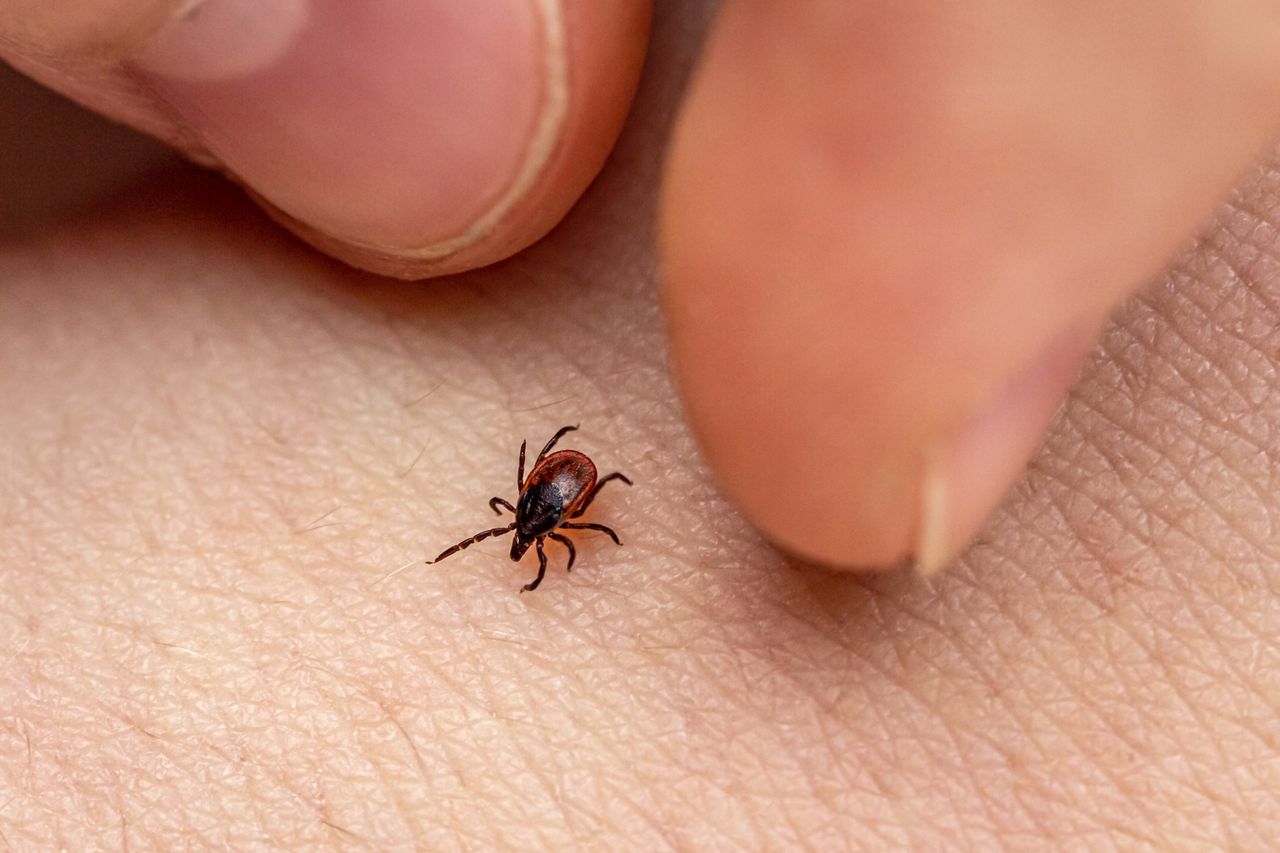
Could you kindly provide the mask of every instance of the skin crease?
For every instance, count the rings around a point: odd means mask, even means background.
[[[216,178],[179,168],[86,211],[0,237],[0,600],[0,833],[15,849],[264,845],[286,839],[301,847],[560,847],[572,842],[651,848],[954,846],[1264,847],[1280,832],[1279,679],[1276,515],[1280,269],[1273,249],[1280,220],[1280,158],[1258,170],[1184,258],[1117,316],[1024,479],[961,562],[936,580],[828,575],[772,552],[717,494],[698,460],[670,383],[655,289],[651,222],[663,140],[706,17],[684,7],[660,14],[640,100],[611,164],[574,213],[546,240],[505,264],[422,287],[363,276],[300,247]],[[557,559],[536,594],[516,595],[536,563],[510,564],[501,540],[374,585],[390,569],[431,554],[489,521],[488,497],[509,493],[521,437],[536,445],[569,421],[583,425],[567,444],[636,479],[636,488],[604,493],[589,517],[616,526],[627,547],[583,535],[572,577]],[[75,160],[76,139],[53,134]]]

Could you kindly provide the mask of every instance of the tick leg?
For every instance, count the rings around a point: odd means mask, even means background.
[[[536,540],[536,549],[539,562],[539,568],[537,576],[534,580],[523,587],[521,591],[533,591],[540,585],[545,575],[547,567],[547,559],[543,549],[543,539],[540,538]]]
[[[548,534],[548,537],[561,544],[568,550],[569,558],[566,568],[566,572],[571,572],[573,566],[576,558],[576,550],[572,541],[568,538],[559,534],[553,532]]]
[[[560,525],[560,529],[584,529],[595,530],[606,533],[617,545],[622,545],[621,541],[614,530],[604,525],[595,523],[579,522],[575,523],[567,522]]]
[[[512,531],[515,527],[515,521],[510,525],[483,531],[468,538],[445,550],[432,560],[427,561],[428,564],[436,563],[459,551],[469,547],[473,544],[491,537]]]
[[[517,494],[523,490],[525,464],[527,441],[522,441],[519,455],[518,472],[516,486]]]
[[[582,515],[598,494],[604,485],[609,482],[615,480],[620,480],[629,486],[633,485],[632,481],[625,475],[621,473],[615,472],[606,476],[597,482],[595,486],[584,501],[579,509],[570,518],[576,518]]]
[[[579,428],[577,425],[563,426],[547,443],[539,454],[535,462],[535,467],[550,451],[560,439],[568,432],[575,431]]]
[[[496,496],[490,499],[489,504],[490,508],[494,511],[496,515],[500,515],[499,506],[505,507],[509,512],[515,513],[515,508],[507,500]]]

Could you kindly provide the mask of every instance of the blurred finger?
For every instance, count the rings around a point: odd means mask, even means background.
[[[1129,0],[1068,4],[995,0],[788,4],[730,1],[725,6],[678,127],[667,175],[661,232],[674,354],[691,418],[725,487],[759,525],[780,543],[811,558],[846,567],[887,565],[913,555],[926,571],[944,564],[980,526],[1032,453],[1101,323],[1116,302],[1152,276],[1263,147],[1280,117],[1280,35],[1264,5]]]
[[[6,54],[28,72],[80,100],[162,137],[233,175],[282,222],[325,250],[360,266],[406,277],[434,275],[493,262],[535,241],[560,219],[600,168],[626,113],[644,55],[649,0],[487,0],[465,4],[436,0],[352,4],[336,0],[207,0],[201,3],[117,2],[110,8],[82,0],[66,10],[0,17]]]

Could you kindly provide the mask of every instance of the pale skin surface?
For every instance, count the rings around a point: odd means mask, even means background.
[[[772,551],[720,496],[701,466],[670,381],[651,252],[656,173],[682,65],[651,73],[609,168],[552,237],[505,264],[424,286],[361,276],[298,245],[217,179],[181,169],[92,211],[0,241],[0,650],[0,833],[14,849],[280,845],[389,848],[592,844],[688,848],[841,844],[1264,846],[1280,833],[1276,563],[1279,289],[1272,251],[1280,201],[1275,167],[1261,169],[1173,271],[1120,312],[1024,479],[961,562],[929,584],[902,572],[874,577],[823,574]],[[567,443],[637,482],[608,487],[589,516],[617,528],[626,546],[582,535],[576,572],[565,578],[560,550],[540,591],[516,595],[537,564],[511,565],[502,539],[374,585],[387,572],[491,524],[487,498],[511,495],[519,440],[539,442],[570,421],[584,425]],[[693,37],[669,20],[654,49],[679,54]]]

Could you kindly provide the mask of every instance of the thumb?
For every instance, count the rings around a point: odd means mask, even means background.
[[[1280,113],[1280,44],[1264,13],[1182,0],[1097,0],[1072,4],[1019,0],[918,0],[802,5],[728,0],[678,124],[664,191],[661,236],[674,359],[692,421],[728,493],[776,541],[809,557],[845,567],[894,563],[912,555],[926,572],[946,563],[979,527],[1033,452],[1109,310],[1157,271],[1266,143]]]
[[[407,277],[434,275],[482,265],[511,254],[542,236],[561,218],[600,168],[626,113],[643,58],[650,0],[475,0],[407,0],[353,4],[342,0],[76,0],[52,4],[39,0],[8,0],[0,10],[0,55],[41,81],[93,107],[167,140],[202,162],[215,164],[241,182],[278,219],[323,249],[362,267]]]

